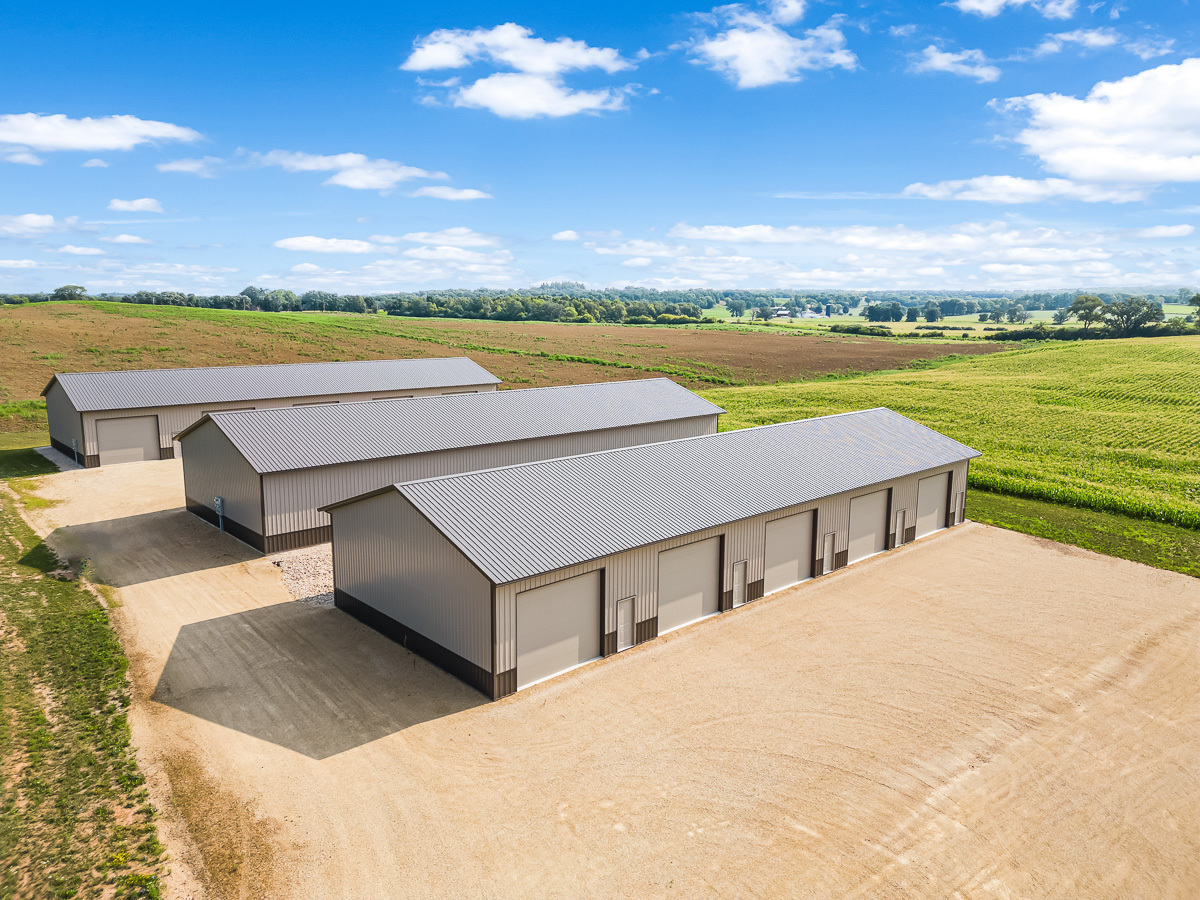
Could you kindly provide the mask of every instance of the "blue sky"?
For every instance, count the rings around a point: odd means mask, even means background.
[[[523,286],[556,279],[671,287],[1028,289],[1200,283],[1200,15],[1186,1],[970,0],[935,3],[777,1],[713,6],[653,2],[593,4],[123,4],[116,8],[46,2],[8,11],[0,44],[0,291],[49,289],[70,281],[97,292],[148,289],[232,294],[246,285],[368,293],[440,287]]]

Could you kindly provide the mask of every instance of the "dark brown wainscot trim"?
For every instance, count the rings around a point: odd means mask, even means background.
[[[606,657],[617,653],[617,631],[609,632],[603,634],[602,643],[602,655]]]
[[[270,535],[265,538],[266,553],[273,553],[287,551],[329,542],[332,540],[332,528],[329,524],[315,528],[299,530],[278,535]]]
[[[635,623],[635,644],[639,644],[646,641],[652,640],[658,636],[658,621],[657,616]]]
[[[160,459],[164,460],[175,459],[174,447],[172,445],[167,447],[160,447]]]
[[[747,590],[747,602],[749,602],[760,599],[764,596],[764,579],[759,580],[748,583]]]
[[[848,549],[839,551],[835,552],[834,565],[834,570],[839,569],[846,566],[848,563]]]
[[[906,544],[916,540],[916,526],[914,525],[906,528],[904,534],[904,541]]]
[[[264,552],[264,541],[262,535],[226,516],[225,515],[223,524],[225,532],[260,552]],[[185,498],[186,510],[203,519],[213,526],[220,527],[220,521],[215,511],[191,498]]]

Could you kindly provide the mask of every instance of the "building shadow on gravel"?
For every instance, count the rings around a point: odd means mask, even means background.
[[[314,759],[324,759],[416,725],[488,703],[478,692],[339,610],[292,602],[273,605],[181,627],[152,699],[192,715],[278,745]]]
[[[47,540],[72,564],[83,558],[106,562],[98,574],[104,583],[118,588],[262,558],[263,554],[180,507],[176,508],[57,528]]]

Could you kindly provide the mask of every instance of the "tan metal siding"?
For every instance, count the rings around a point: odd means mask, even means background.
[[[490,583],[398,493],[389,492],[334,511],[333,528],[334,580],[337,588],[489,672],[492,671]]]
[[[259,476],[236,450],[216,425],[210,421],[187,436],[183,460],[185,497],[212,510],[214,497],[220,496],[224,499],[226,516],[258,533],[262,534],[262,524]]]
[[[328,515],[319,511],[319,507],[362,494],[395,483],[654,442],[715,433],[717,425],[716,414],[701,417],[474,447],[270,474],[263,476],[266,535],[276,535],[322,527],[329,523]]]
[[[249,404],[246,400],[178,406],[154,407],[109,411],[83,412],[84,441],[80,451],[92,455],[97,453],[95,420],[100,419],[154,415],[159,416],[160,445],[162,449],[178,453],[180,444],[172,440],[174,436],[196,422],[206,413],[210,412],[281,407],[289,407],[298,402],[327,401],[349,402],[389,397],[432,396],[446,393],[446,388],[428,388],[430,389],[396,391],[391,393],[374,391],[362,393],[283,398],[255,401]],[[478,390],[493,390],[495,385],[480,385]]]
[[[81,418],[80,414],[71,403],[62,387],[56,381],[45,395],[50,439],[57,441],[67,448],[71,448],[73,439],[76,443],[81,464],[86,451],[84,443]]]

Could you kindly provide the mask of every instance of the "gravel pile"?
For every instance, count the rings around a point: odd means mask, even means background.
[[[334,602],[331,545],[326,544],[273,554],[268,557],[272,564],[280,568],[283,582],[295,600],[313,606],[331,606]]]

